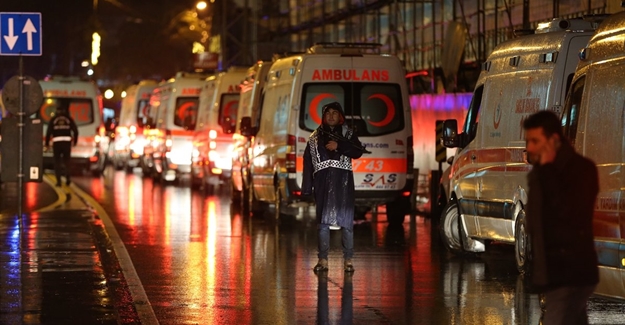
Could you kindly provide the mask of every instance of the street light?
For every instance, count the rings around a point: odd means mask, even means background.
[[[197,1],[196,7],[198,10],[202,10],[206,9],[208,5],[207,4],[205,1],[199,1],[198,3]]]

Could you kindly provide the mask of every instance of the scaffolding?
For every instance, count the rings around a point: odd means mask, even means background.
[[[277,53],[302,52],[318,42],[381,43],[383,53],[396,54],[404,63],[411,86],[411,93],[435,93],[471,91],[479,73],[480,65],[497,44],[513,37],[516,30],[532,30],[540,23],[549,21],[554,18],[574,18],[586,15],[612,13],[622,9],[606,0],[532,0],[319,0],[244,0],[243,9],[237,11],[243,25],[238,39],[229,34],[237,48],[228,52],[231,64],[247,65],[259,60],[269,60]],[[221,0],[229,5],[238,6],[236,1]],[[231,29],[224,24],[222,30]]]

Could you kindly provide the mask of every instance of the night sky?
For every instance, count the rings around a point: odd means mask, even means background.
[[[171,77],[176,71],[189,69],[191,65],[190,43],[175,38],[167,27],[169,23],[178,13],[194,7],[195,0],[98,0],[97,12],[92,0],[0,0],[0,12],[37,12],[42,14],[42,26],[43,34],[42,56],[23,56],[25,74],[40,79],[48,75],[84,75],[84,69],[80,65],[81,61],[90,59],[92,33],[97,30],[102,37],[101,60],[95,68],[96,78],[109,83],[117,82],[132,83],[145,78],[160,79]],[[0,89],[10,77],[19,74],[19,58],[14,56],[0,56]]]

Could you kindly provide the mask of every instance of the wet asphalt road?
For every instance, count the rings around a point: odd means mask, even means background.
[[[449,256],[439,244],[439,240],[428,218],[421,216],[410,218],[400,227],[389,227],[383,212],[377,216],[367,215],[369,222],[355,227],[355,273],[351,276],[343,274],[340,232],[333,232],[329,272],[324,276],[317,276],[311,271],[316,262],[316,228],[311,211],[304,211],[296,218],[275,224],[268,219],[243,217],[231,204],[227,193],[207,196],[186,186],[160,184],[139,175],[108,169],[102,178],[76,177],[75,182],[102,205],[113,222],[133,264],[155,316],[160,324],[458,324],[472,325],[495,324],[539,324],[541,312],[537,295],[527,293],[523,283],[515,269],[511,246],[495,245],[479,258],[459,258]],[[589,305],[591,324],[625,324],[625,304],[593,298]]]

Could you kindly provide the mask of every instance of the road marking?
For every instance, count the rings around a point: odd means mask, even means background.
[[[53,203],[49,205],[36,210],[35,212],[42,212],[51,211],[56,209],[62,204],[67,201],[67,193],[60,188],[55,186],[56,177],[53,179],[51,175],[44,174],[43,179],[44,182],[51,186],[57,195],[57,200]]]
[[[144,288],[122,240],[121,239],[111,219],[108,215],[103,207],[93,198],[73,183],[69,187],[77,195],[83,199],[85,203],[95,210],[105,226],[105,230],[108,234],[125,278],[132,297],[134,306],[137,312],[142,325],[154,325],[159,324],[152,307],[146,294]]]

